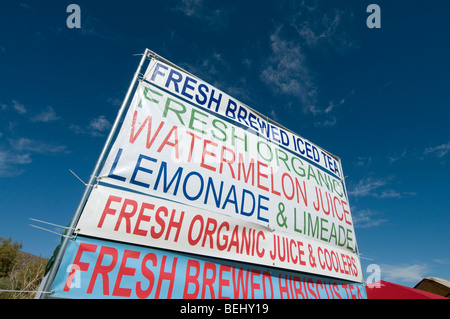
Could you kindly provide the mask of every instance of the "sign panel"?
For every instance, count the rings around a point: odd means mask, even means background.
[[[122,244],[79,236],[75,240],[70,242],[55,281],[52,287],[55,298],[98,298],[171,299],[317,299],[358,299],[367,298],[365,289],[362,284],[320,277],[237,263],[220,261],[213,259],[139,246]]]
[[[168,63],[152,59],[132,98],[97,178],[97,185],[91,189],[76,226],[77,238],[69,244],[53,283],[54,296],[65,298],[211,298],[339,298],[366,298],[353,224],[339,159],[312,143],[273,122],[214,87]]]
[[[362,271],[358,262],[347,250],[311,240],[303,239],[288,233],[274,232],[269,228],[220,214],[213,213],[206,210],[157,198],[98,185],[93,191],[77,226],[79,233],[102,238],[190,253],[306,272],[356,281],[360,280]]]
[[[270,230],[282,238],[297,238],[307,246],[318,247],[314,253],[316,258],[319,251],[335,251],[336,255],[345,254],[355,270],[350,276],[332,268],[324,271],[330,276],[362,282],[353,224],[339,161],[320,148],[260,116],[219,90],[164,63],[152,60],[148,68],[144,80],[140,82],[116,139],[102,169],[99,180],[102,185],[116,187],[135,193],[158,197],[234,218],[237,223],[251,223]],[[308,269],[313,273],[324,274],[317,269]],[[339,259],[330,253],[328,260]],[[97,229],[97,236],[103,237],[108,235],[101,235]],[[211,251],[211,255],[219,253]]]

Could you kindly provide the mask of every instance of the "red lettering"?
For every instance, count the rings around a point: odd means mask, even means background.
[[[205,229],[204,236],[202,244],[202,247],[205,247],[205,245],[207,237],[211,238],[210,239],[210,248],[214,248],[213,241],[213,237],[214,233],[216,230],[217,226],[217,222],[216,220],[212,218],[208,218],[207,221]],[[212,227],[214,228],[210,229],[210,225],[214,226]]]
[[[236,248],[236,253],[239,253],[239,235],[238,231],[239,227],[240,226],[236,225],[232,233],[229,247],[228,248],[228,252],[230,251],[233,246],[237,247]]]
[[[155,297],[157,299],[159,299],[161,291],[162,283],[165,279],[169,281],[169,287],[167,295],[167,299],[171,299],[173,289],[175,280],[176,266],[178,258],[175,257],[173,260],[172,268],[170,272],[166,272],[165,270],[165,266],[167,258],[167,256],[163,256],[162,259],[160,271],[156,290]]]
[[[146,236],[148,232],[139,228],[142,221],[147,222],[149,222],[151,218],[150,216],[144,215],[145,208],[146,209],[153,210],[155,206],[152,204],[146,203],[142,203],[141,209],[140,209],[138,217],[136,223],[133,233],[133,234],[142,236]]]
[[[110,195],[108,199],[97,227],[100,228],[102,227],[106,215],[115,215],[116,211],[117,210],[113,209],[110,208],[111,202],[116,202],[120,203],[122,199],[123,198],[111,195]]]
[[[236,278],[236,269],[237,268],[233,267],[233,273],[232,271],[233,277],[232,275],[233,279],[234,299],[239,299],[240,292],[242,291],[243,297],[242,295],[242,299],[247,299],[248,297],[248,284],[249,274],[250,274],[247,270],[245,281],[243,277],[243,272],[244,272],[243,268],[239,268],[237,277],[237,281]]]
[[[143,291],[141,282],[136,283],[136,294],[138,298],[143,299],[147,299],[150,294],[153,288],[154,284],[154,276],[153,272],[149,269],[148,269],[146,265],[148,261],[151,261],[153,267],[156,267],[157,263],[157,258],[155,254],[151,253],[145,255],[142,261],[142,265],[141,267],[143,276],[149,281],[149,285],[147,289],[148,290],[144,290]]]
[[[187,263],[185,279],[185,284],[183,294],[183,299],[196,299],[199,293],[200,285],[198,279],[200,272],[200,264],[198,261],[189,259]],[[195,288],[194,292],[190,293],[188,292],[190,284],[194,284]],[[191,276],[191,271],[192,267],[195,271],[196,272],[192,275]]]
[[[238,180],[241,180],[241,168],[242,170],[242,174],[244,178],[245,183],[248,183],[250,176],[252,177],[251,185],[253,186],[254,184],[254,159],[252,158],[251,157],[249,167],[246,175],[245,169],[243,155],[242,153],[239,153],[238,173]]]
[[[255,297],[255,290],[259,290],[260,288],[260,284],[255,282],[254,279],[255,276],[260,276],[261,274],[259,270],[256,270],[252,269],[251,272],[250,279],[251,283],[251,287],[252,297],[250,298],[254,299]]]
[[[271,192],[276,195],[281,196],[281,193],[280,192],[275,190],[274,187],[273,169],[274,168],[270,167],[271,172],[270,177],[271,175]]]
[[[88,294],[92,294],[93,290],[97,277],[99,274],[102,276],[103,290],[103,295],[109,295],[109,280],[108,273],[112,271],[116,265],[118,260],[118,252],[115,248],[102,246],[100,250],[98,258],[92,274],[91,279],[87,291]],[[111,263],[108,265],[102,265],[103,260],[105,255],[111,256]]]
[[[305,295],[303,294],[302,287],[302,283],[301,278],[297,276],[293,276],[294,286],[294,290],[296,298],[300,300],[299,295],[301,295],[302,299],[305,299]],[[298,286],[296,285],[297,283],[299,284]],[[307,297],[306,299],[308,299]]]
[[[225,228],[226,226],[226,231],[229,231],[229,224],[228,222],[224,222],[219,226],[217,234],[217,248],[222,251],[223,249],[224,251],[227,247],[228,241],[228,235],[223,235],[223,239],[225,240],[225,243],[223,244],[220,243],[220,235],[222,228]]]
[[[191,246],[194,246],[200,241],[201,237],[203,231],[204,223],[203,219],[201,215],[196,215],[192,220],[189,228],[188,235],[188,241]],[[197,238],[195,239],[191,236],[193,236],[193,231],[194,225],[198,220],[200,223],[200,229]]]
[[[81,243],[79,247],[73,263],[69,274],[64,288],[64,291],[69,291],[71,287],[76,270],[81,271],[88,271],[89,267],[89,263],[82,262],[80,261],[81,257],[84,252],[95,252],[97,248],[97,245],[89,244],[85,243]]]
[[[165,146],[166,145],[173,147],[174,147],[175,153],[176,158],[179,159],[178,139],[177,127],[175,126],[174,125],[164,140],[161,144],[157,151],[159,154]],[[172,134],[173,134],[175,138],[175,142],[169,142],[169,138],[170,138]]]
[[[230,286],[230,281],[223,278],[222,274],[224,273],[222,272],[229,272],[231,271],[231,267],[226,265],[221,264],[219,268],[219,285],[218,298],[221,299],[230,299],[230,297],[226,297],[222,295],[222,288],[226,286]]]
[[[234,171],[232,165],[235,161],[235,152],[231,149],[224,146],[223,145],[221,151],[220,166],[219,173],[222,174],[223,168],[223,164],[226,163],[227,163],[230,169],[231,174],[233,179],[235,179],[235,176]],[[226,159],[224,155],[226,150],[228,152],[232,155],[232,159]]]
[[[261,251],[259,248],[260,241],[260,237],[262,237],[264,241],[265,237],[264,232],[260,231],[259,231],[257,235],[256,244],[256,248],[258,257],[262,258],[264,255],[265,251],[264,247]]]
[[[268,191],[269,191],[269,188],[262,185],[261,185],[260,181],[260,177],[268,178],[268,174],[263,174],[261,171],[260,167],[262,166],[268,168],[268,165],[263,163],[259,161],[257,161],[257,187],[263,190]]]
[[[208,155],[212,157],[216,157],[216,154],[211,152],[206,149],[207,145],[210,144],[216,147],[219,145],[217,143],[205,139],[204,142],[202,155],[202,159],[200,165],[200,166],[204,168],[212,171],[216,171],[216,168],[207,164],[205,164],[205,159],[206,155]]]
[[[146,148],[149,149],[152,145],[155,139],[158,135],[164,124],[164,122],[161,122],[158,127],[155,133],[155,134],[151,139],[151,127],[152,117],[148,116],[144,121],[138,130],[139,131],[135,134],[134,135],[136,123],[138,111],[135,111],[133,117],[131,129],[130,140],[130,144],[134,144],[135,141],[140,134],[146,124],[148,123],[148,128],[147,137]]]
[[[213,285],[216,279],[216,265],[213,263],[209,262],[205,262],[204,267],[203,273],[202,288],[202,293],[201,298],[205,300],[206,294],[206,287],[209,287],[210,293],[210,297],[211,299],[215,299],[214,289]],[[212,274],[210,278],[208,278],[208,271],[210,270]]]
[[[313,295],[313,296],[316,300],[318,297],[315,292],[314,289],[314,283],[312,278],[308,278],[307,281],[308,292]]]
[[[168,211],[166,207],[162,206],[158,208],[155,214],[155,220],[160,227],[160,231],[159,232],[155,231],[155,227],[153,225],[151,228],[151,232],[150,230],[151,236],[151,237],[155,239],[159,239],[163,234],[165,229],[165,223],[164,219],[160,217],[160,213],[163,212],[165,217],[167,217],[168,213]]]
[[[345,221],[348,225],[352,225],[351,221],[348,221],[347,219],[347,215],[350,216],[350,212],[349,211],[345,209],[344,205],[349,205],[346,202],[342,201],[341,202],[343,209],[344,213]]]
[[[121,263],[116,280],[116,281],[113,292],[113,296],[127,297],[131,297],[131,292],[132,290],[128,288],[121,288],[120,285],[123,276],[134,276],[136,271],[136,269],[134,268],[126,267],[126,263],[128,258],[134,259],[138,259],[140,255],[140,253],[135,251],[125,250],[123,254],[123,255]]]
[[[269,271],[263,271],[262,277],[263,287],[264,299],[268,299],[267,295],[266,294],[267,289],[266,288],[266,279],[268,279],[270,286],[271,297],[269,298],[273,299],[274,298],[274,294],[272,281],[272,277]]]
[[[175,239],[174,237],[174,242],[177,242],[180,233],[183,220],[184,216],[184,211],[181,211],[181,215],[179,221],[175,221],[174,218],[176,211],[177,210],[173,209],[172,212],[168,226],[167,232],[165,238],[165,240],[168,240],[172,227],[176,229]]]
[[[126,232],[129,233],[131,232],[131,220],[130,222],[131,217],[135,215],[137,208],[138,205],[136,201],[129,199],[125,199],[125,200],[120,213],[114,230],[118,232],[122,219],[125,219],[126,225]],[[128,206],[132,206],[132,210],[133,211],[129,212],[126,211]]]
[[[285,173],[282,176],[282,190],[284,195],[288,200],[292,200],[293,199],[295,194],[294,189],[294,183],[291,176],[289,174]],[[285,177],[288,177],[290,179],[292,187],[292,195],[288,195],[286,192],[284,185],[285,183],[284,184]]]
[[[288,275],[285,275],[285,280],[284,278],[285,285],[282,284],[281,274],[277,277],[279,277],[279,287],[280,295],[281,299],[285,299],[283,296],[283,294],[286,294],[286,299],[290,299],[288,278]]]

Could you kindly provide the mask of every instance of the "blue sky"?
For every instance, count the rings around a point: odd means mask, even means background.
[[[450,52],[448,18],[450,5],[443,1],[424,2],[420,1],[227,1],[187,0],[155,1],[40,1],[25,0],[2,3],[0,11],[0,235],[22,242],[25,251],[49,258],[59,241],[59,236],[28,226],[30,217],[61,225],[69,223],[85,187],[69,170],[73,171],[84,181],[88,180],[140,59],[138,55],[148,48],[341,158],[364,271],[372,263],[381,267],[381,279],[412,286],[428,275],[450,280],[450,198],[450,130],[448,123],[450,116]],[[67,5],[77,3],[81,9],[81,29],[71,29],[66,26]],[[381,29],[368,29],[366,8],[372,2],[381,7]]]

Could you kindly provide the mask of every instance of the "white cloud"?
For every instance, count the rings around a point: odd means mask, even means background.
[[[34,116],[29,119],[33,122],[44,122],[46,123],[58,120],[60,117],[56,115],[56,114],[53,108],[49,106],[48,106],[46,110],[43,111],[35,116]]]
[[[414,192],[399,192],[388,187],[390,182],[393,178],[392,177],[384,178],[377,178],[369,177],[362,179],[354,186],[348,191],[348,195],[356,197],[365,197],[386,198],[401,198],[407,196],[412,196],[417,194]]]
[[[91,120],[88,126],[88,129],[92,136],[100,136],[112,127],[111,123],[108,121],[104,115],[102,115],[97,118]]]
[[[450,142],[448,142],[448,143],[440,145],[439,146],[426,148],[424,151],[424,155],[430,155],[440,158],[444,157],[450,150]]]
[[[416,284],[425,277],[429,271],[429,266],[425,264],[415,264],[407,265],[409,264],[395,265],[382,264],[381,266],[380,264],[382,280],[397,283],[399,282],[405,284]]]
[[[30,154],[16,154],[10,151],[6,150],[0,150],[0,177],[13,177],[21,174],[23,171],[15,167],[18,165],[28,164],[32,162]]]
[[[98,117],[90,120],[88,124],[85,128],[79,125],[73,124],[71,124],[68,128],[76,134],[88,134],[94,136],[103,136],[105,132],[107,132],[112,126],[112,124],[108,121],[104,115],[101,115]]]
[[[380,218],[381,213],[378,212],[370,209],[361,210],[357,210],[353,209],[352,212],[352,219],[355,226],[355,227],[360,228],[365,228],[376,227],[386,223],[388,219]]]
[[[10,144],[13,149],[19,152],[31,152],[43,154],[56,153],[67,153],[67,147],[63,145],[55,145],[48,143],[36,140],[25,138],[20,138],[15,140],[13,139],[9,139]]]
[[[278,26],[274,33],[270,35],[271,53],[265,67],[261,72],[260,77],[263,82],[268,85],[273,87],[275,91],[295,96],[299,98],[302,104],[303,111],[308,112],[317,113],[317,89],[314,80],[306,63],[306,57],[298,41],[284,39],[281,34],[284,26]]]
[[[391,155],[387,156],[388,160],[389,160],[389,164],[392,164],[405,157],[406,157],[407,153],[407,152],[405,149],[402,153],[398,154],[398,153]]]
[[[373,196],[378,189],[388,184],[388,179],[384,178],[375,178],[369,177],[363,179],[359,181],[357,185],[352,188],[348,193],[351,196],[360,197]]]
[[[327,55],[332,52],[341,54],[356,47],[344,28],[353,15],[345,10],[331,9],[326,11],[319,7],[319,1],[289,2],[291,14],[285,22],[279,23],[275,30],[270,36],[271,53],[263,65],[260,75],[261,80],[276,92],[298,98],[303,112],[321,116],[321,120],[316,120],[315,126],[326,127],[337,125],[337,117],[331,114],[339,107],[344,105],[348,96],[354,94],[353,90],[346,97],[335,99],[325,99],[321,89],[319,74],[313,70],[309,59],[309,55]],[[328,100],[325,104],[322,100]]]
[[[27,113],[27,111],[24,105],[15,100],[12,100],[14,110],[16,110],[19,114],[23,114]]]
[[[185,15],[189,17],[198,19],[206,23],[208,27],[220,28],[224,27],[227,23],[228,19],[228,13],[230,9],[221,8],[217,7],[211,7],[206,4],[204,0],[180,0],[177,5],[172,8],[175,10],[181,12]]]

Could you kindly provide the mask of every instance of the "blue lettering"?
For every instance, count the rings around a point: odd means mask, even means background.
[[[167,67],[159,63],[157,63],[157,64],[151,78],[151,81],[154,81],[157,75],[161,75],[164,76],[166,75],[158,70],[161,68],[162,68],[166,70],[168,69]]]
[[[247,115],[247,111],[244,107],[240,106],[239,109],[237,117],[237,119],[240,123],[242,118],[242,122],[246,124],[247,126],[249,125],[246,119]]]
[[[193,99],[193,95],[190,94],[186,92],[186,89],[189,89],[193,91],[196,88],[190,85],[189,86],[189,82],[193,82],[195,84],[198,82],[194,79],[190,77],[186,77],[181,94],[189,98],[189,99]]]
[[[202,177],[200,173],[193,171],[186,175],[186,176],[184,180],[183,187],[183,193],[186,198],[192,201],[194,201],[198,199],[201,195],[203,190],[204,184],[203,178]],[[192,175],[196,175],[199,179],[201,183],[201,186],[196,196],[190,196],[187,192],[187,188],[192,189],[192,187],[187,187],[187,183],[189,179],[190,175],[191,177]]]
[[[276,141],[274,142],[280,143],[278,128],[278,127],[272,125],[271,129],[272,133],[272,138]]]
[[[236,118],[235,113],[237,107],[236,103],[232,100],[230,99],[228,103],[227,108],[225,114],[227,116],[230,118],[234,119]],[[234,107],[231,107],[232,106]]]
[[[288,146],[289,144],[289,139],[287,134],[284,130],[280,129],[281,139],[281,141],[284,146]]]
[[[211,109],[212,103],[215,102],[216,104],[215,112],[219,112],[218,111],[221,101],[222,97],[222,93],[219,92],[219,95],[216,99],[214,96],[215,91],[216,90],[212,89],[208,105],[208,109]]]
[[[258,131],[258,128],[256,124],[257,124],[256,120],[256,116],[252,113],[250,113],[249,116],[250,127],[251,127],[256,130]]]
[[[261,199],[268,201],[269,201],[269,198],[261,195],[260,195],[258,197],[258,206],[257,219],[268,223],[269,221],[268,219],[261,217],[261,210],[269,211],[267,210],[269,210],[267,206],[263,206],[261,203]]]
[[[108,175],[108,177],[119,180],[123,182],[127,179],[126,178],[121,176],[115,175],[114,172],[115,170],[122,153],[123,149],[119,148],[119,149],[116,156],[110,171]]]
[[[209,194],[209,190],[212,189],[212,192],[213,194],[216,207],[219,208],[222,195],[224,181],[221,181],[219,194],[217,195],[213,181],[214,180],[210,177],[209,176],[206,190],[204,204],[207,204]]]
[[[173,176],[168,185],[167,184],[167,163],[163,161],[161,164],[160,170],[159,170],[157,178],[155,182],[154,191],[158,188],[161,177],[164,172],[164,178],[163,193],[167,193],[173,182],[176,180],[176,184],[174,188],[173,195],[176,195],[179,185],[183,169],[182,167],[179,167]]]
[[[170,83],[173,82],[174,88],[177,93],[179,93],[179,89],[178,85],[182,80],[182,74],[175,70],[171,69],[168,78],[166,82],[165,87],[169,89]],[[177,78],[174,77],[177,76]]]
[[[255,207],[255,197],[253,193],[245,189],[243,189],[242,199],[241,206],[241,215],[248,216],[249,216],[253,215]],[[246,212],[244,210],[244,206],[246,194],[248,194],[251,196],[252,200],[252,206],[250,211]]]
[[[141,165],[142,158],[143,159],[153,162],[157,162],[157,160],[153,158],[140,154],[137,162],[132,176],[130,182],[132,184],[134,184],[142,187],[149,188],[150,185],[139,181],[136,181],[136,176],[139,171],[140,171],[151,174],[154,172],[152,170],[147,168],[143,168],[139,165]]]
[[[198,87],[198,90],[200,94],[203,98],[204,99],[200,100],[198,95],[196,95],[196,102],[201,105],[204,105],[206,103],[207,99],[206,93],[209,91],[208,86],[204,84],[200,84]],[[203,91],[206,90],[206,92]]]
[[[269,128],[270,124],[265,121],[260,119],[261,118],[257,118],[257,120],[261,129],[261,134],[266,135],[267,139],[269,136]]]
[[[228,194],[227,195],[227,196],[222,207],[222,209],[226,209],[225,208],[228,202],[233,203],[235,207],[235,211],[238,215],[239,214],[237,202],[236,195],[235,187],[236,186],[232,185]],[[233,199],[230,199],[231,196],[233,196]]]

